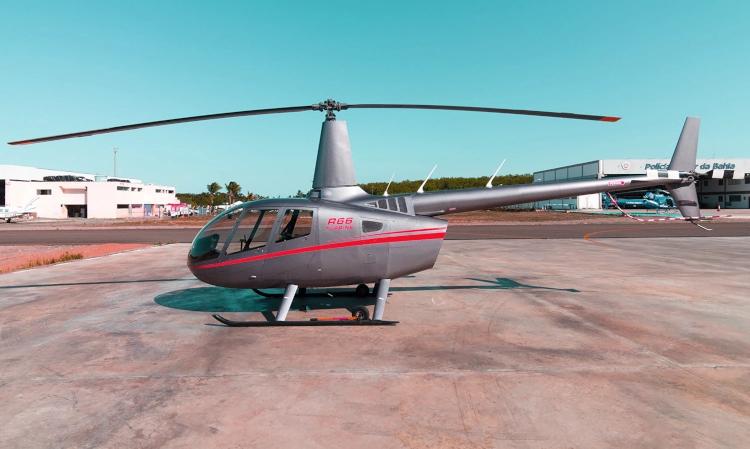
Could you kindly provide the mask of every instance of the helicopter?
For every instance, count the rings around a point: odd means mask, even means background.
[[[616,122],[620,117],[529,110],[466,106],[414,104],[348,104],[329,99],[311,105],[249,110],[169,119],[9,142],[10,145],[23,145],[166,125],[235,117],[315,111],[326,113],[321,130],[312,187],[305,198],[269,199],[247,202],[228,208],[209,221],[196,235],[187,256],[187,266],[199,280],[216,286],[254,290],[261,295],[279,300],[276,315],[270,309],[265,313],[266,321],[234,321],[218,315],[212,316],[226,326],[391,325],[398,322],[383,319],[391,280],[432,268],[436,262],[447,228],[447,222],[437,217],[448,214],[585,194],[663,187],[670,192],[685,221],[696,222],[702,219],[694,184],[698,176],[695,169],[699,124],[699,118],[687,117],[667,170],[648,170],[646,175],[606,179],[574,181],[534,185],[492,186],[446,191],[419,191],[409,194],[375,195],[366,193],[356,182],[347,122],[336,117],[338,112],[356,109],[420,109],[509,114],[609,122]],[[347,306],[354,319],[286,321],[291,305],[314,295],[306,289],[356,285],[355,296],[362,301],[356,306]],[[267,293],[267,289],[283,289],[283,294]],[[371,319],[368,305],[374,305]]]
[[[617,195],[617,202],[621,208],[647,209],[668,210],[674,208],[674,201],[666,190],[659,189],[649,189],[641,191],[630,191],[624,194]],[[606,194],[602,194],[602,206],[607,209],[616,207]]]

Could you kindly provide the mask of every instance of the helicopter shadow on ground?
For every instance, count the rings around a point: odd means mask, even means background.
[[[248,289],[237,289],[218,287],[196,287],[171,291],[158,295],[154,299],[155,303],[164,307],[182,310],[205,312],[269,312],[278,310],[281,299],[262,296]],[[308,292],[305,296],[295,298],[291,306],[291,310],[340,309],[352,309],[359,306],[373,305],[375,297],[358,298],[353,295],[351,289],[328,289],[324,291]],[[481,284],[461,285],[438,285],[391,287],[390,292],[427,291],[458,290],[499,290],[522,289],[548,290],[566,292],[580,292],[575,289],[556,288],[524,284],[508,278],[496,278],[492,280],[473,278],[466,278]]]
[[[281,298],[268,297],[260,295],[248,289],[238,289],[218,287],[197,287],[177,290],[158,295],[154,298],[154,302],[162,306],[182,310],[208,312],[266,312],[277,311],[281,302]],[[291,310],[336,309],[342,308],[349,309],[374,304],[374,297],[358,298],[354,296],[350,290],[328,290],[324,292],[308,292],[305,296],[295,298],[291,306]]]
[[[492,280],[476,278],[467,278],[465,279],[484,283],[479,285],[453,285],[423,286],[393,287],[389,290],[393,292],[400,291],[420,291],[443,290],[497,290],[520,289],[526,289],[547,290],[577,293],[581,290],[570,288],[562,288],[548,287],[521,283],[509,278],[496,278]]]

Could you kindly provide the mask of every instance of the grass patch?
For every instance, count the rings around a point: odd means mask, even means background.
[[[54,257],[48,258],[39,258],[31,261],[25,264],[20,268],[24,269],[27,268],[31,268],[48,265],[74,260],[83,259],[83,254],[79,253],[71,253],[66,251],[62,255]]]

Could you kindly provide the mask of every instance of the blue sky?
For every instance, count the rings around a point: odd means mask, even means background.
[[[359,182],[386,180],[395,170],[397,179],[421,178],[437,163],[436,176],[474,176],[490,174],[502,159],[508,158],[504,171],[517,173],[599,158],[669,157],[686,114],[703,118],[699,156],[750,157],[747,119],[750,106],[750,2],[499,2],[420,2],[247,2],[151,2],[3,2],[0,44],[0,137],[5,141],[166,118],[256,108],[310,104],[330,97],[346,102],[438,103],[536,109],[623,116],[616,124],[456,112],[359,110],[338,114],[348,121]],[[119,147],[118,175],[176,185],[179,191],[201,191],[208,182],[237,180],[245,191],[282,196],[310,187],[322,115],[312,112],[186,124],[20,147],[3,146],[0,163],[112,174],[112,147]]]

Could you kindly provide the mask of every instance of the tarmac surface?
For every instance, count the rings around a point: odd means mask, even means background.
[[[281,328],[226,328],[208,316],[217,310],[232,318],[245,318],[258,297],[245,291],[214,288],[196,281],[184,265],[188,244],[169,245],[0,275],[0,448],[450,448],[469,447],[492,448],[729,448],[750,447],[750,301],[748,293],[750,238],[703,238],[512,240],[447,241],[434,269],[394,281],[385,317],[402,322],[394,327]],[[341,311],[290,312],[289,319],[302,319]]]
[[[750,236],[750,220],[722,221],[703,223],[713,231],[709,232],[687,222],[636,223],[624,218],[622,223],[559,223],[476,225],[449,225],[447,240],[499,239],[576,239],[593,237],[600,238],[670,237],[711,237]],[[88,229],[74,228],[46,228],[39,226],[29,226],[8,224],[0,227],[0,245],[36,244],[150,243],[154,244],[171,243],[190,243],[200,228],[158,227],[129,228],[125,227],[93,227]]]

